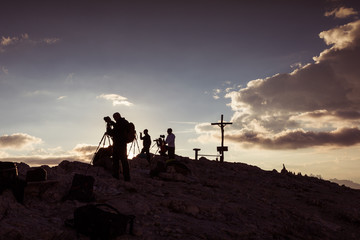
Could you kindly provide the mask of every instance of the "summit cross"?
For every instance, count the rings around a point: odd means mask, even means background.
[[[232,124],[232,122],[223,122],[223,113],[221,116],[221,122],[211,123],[211,125],[218,125],[221,129],[221,146],[216,148],[218,149],[217,150],[220,154],[220,162],[223,162],[224,160],[224,152],[229,150],[227,146],[224,146],[224,127],[229,124]]]

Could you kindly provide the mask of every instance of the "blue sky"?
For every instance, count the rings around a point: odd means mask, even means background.
[[[153,140],[165,133],[170,126],[176,135],[176,153],[183,156],[194,157],[193,148],[201,148],[200,154],[216,154],[216,148],[220,143],[220,128],[209,124],[220,120],[221,114],[234,124],[225,128],[225,143],[230,149],[225,154],[225,161],[240,161],[268,170],[281,169],[283,162],[290,171],[319,175],[325,178],[347,179],[360,182],[359,133],[359,106],[360,74],[358,69],[360,41],[359,5],[357,1],[224,1],[194,1],[103,1],[25,1],[20,4],[16,1],[3,2],[1,6],[0,27],[0,161],[22,161],[31,164],[56,164],[64,159],[88,161],[94,152],[105,130],[104,117],[117,111],[135,124],[138,131],[148,128]]]

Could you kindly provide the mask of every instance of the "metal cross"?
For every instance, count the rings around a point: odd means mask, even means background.
[[[224,127],[228,124],[232,124],[232,122],[223,122],[223,115],[221,115],[221,122],[213,123],[210,124],[213,125],[218,125],[221,129],[221,146],[216,148],[218,149],[217,150],[220,154],[220,162],[223,162],[224,160],[224,151],[228,151],[228,147],[226,146],[224,146]]]

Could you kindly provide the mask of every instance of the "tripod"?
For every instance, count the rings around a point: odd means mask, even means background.
[[[134,141],[132,142],[128,152],[128,156],[130,154],[132,147],[133,149],[133,156],[135,156],[135,145],[137,146],[139,154],[141,152],[140,149],[138,142],[137,138],[138,139],[137,133],[136,133]]]
[[[102,143],[103,143],[103,147],[105,146],[106,142],[107,139],[110,147],[111,145],[112,147],[111,142],[111,137],[105,132],[102,137],[97,148],[91,161],[91,164],[93,164],[94,159]]]
[[[151,149],[156,145],[158,147],[156,151],[153,156],[153,159],[158,152],[159,152],[160,156],[166,156],[166,148],[165,144],[164,139],[160,138],[153,141],[155,141],[155,142],[151,148]]]

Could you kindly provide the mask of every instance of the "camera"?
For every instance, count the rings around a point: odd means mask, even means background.
[[[107,116],[103,118],[105,122],[110,123],[112,121],[110,117],[108,116]]]
[[[103,118],[105,122],[106,122],[108,127],[116,125],[115,124],[115,122],[111,120],[112,119],[108,116],[107,116]]]
[[[165,135],[160,135],[160,137],[159,138],[154,140],[155,143],[156,141],[157,146],[160,147],[165,144],[165,139],[164,141]]]

